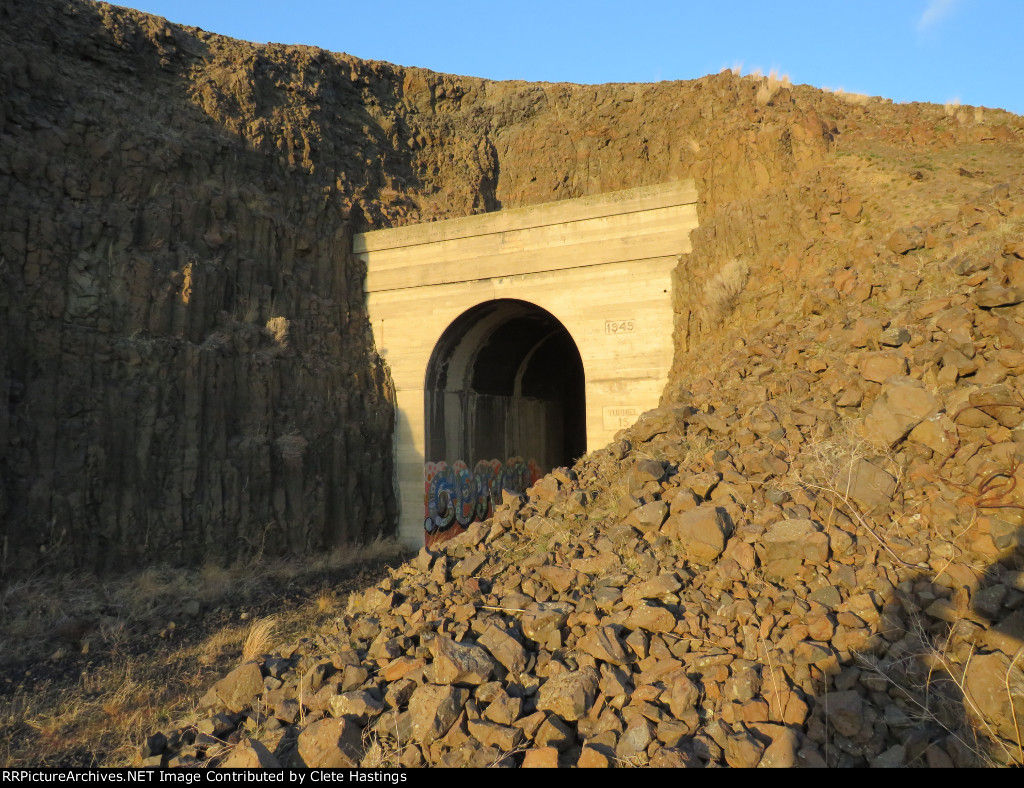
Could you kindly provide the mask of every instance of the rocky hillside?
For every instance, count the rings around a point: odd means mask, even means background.
[[[44,0],[0,7],[0,327],[0,394],[0,502],[6,567],[30,568],[46,558],[98,568],[152,560],[232,559],[245,551],[303,551],[388,531],[392,522],[388,374],[372,350],[349,233],[690,177],[698,183],[700,226],[677,271],[674,369],[661,405],[612,444],[551,475],[465,535],[357,596],[331,629],[240,666],[207,694],[193,723],[151,736],[139,757],[149,763],[399,763],[407,765],[956,765],[1020,762],[1024,719],[1024,495],[1017,489],[1024,418],[1024,120],[999,110],[892,103],[726,73],[690,82],[593,86],[488,82],[375,63],[310,48],[249,45],[106,5]]]
[[[871,255],[803,282],[767,268],[743,290],[741,266],[707,284],[702,315],[730,309],[734,330],[714,334],[729,350],[680,380],[680,388],[607,447],[549,475],[522,497],[508,495],[494,517],[433,551],[424,550],[389,579],[349,599],[349,609],[331,627],[239,666],[206,693],[191,724],[149,737],[137,762],[153,765],[488,766],[966,766],[1020,763],[1024,712],[1024,497],[1018,488],[1024,403],[1018,377],[1024,369],[1024,191],[1000,185],[919,225],[882,229]],[[865,219],[847,207],[840,216]]]

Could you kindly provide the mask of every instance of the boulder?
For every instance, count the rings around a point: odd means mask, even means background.
[[[598,686],[598,674],[591,666],[580,670],[570,671],[555,676],[549,679],[540,687],[537,704],[538,710],[550,711],[565,720],[574,721],[586,716],[593,703]]]
[[[577,642],[577,648],[591,655],[597,660],[615,665],[624,665],[633,661],[633,655],[624,648],[615,629],[609,625],[590,629]]]
[[[492,656],[512,674],[517,674],[525,670],[528,658],[524,647],[514,638],[494,625],[488,627],[480,637],[478,641]]]
[[[774,566],[780,562],[803,561],[814,564],[823,564],[828,561],[830,541],[828,536],[817,523],[809,519],[788,519],[771,525],[764,535],[758,549],[760,559],[769,574],[784,577],[785,572],[772,570]]]
[[[999,736],[1011,742],[1018,742],[1021,734],[1020,726],[1024,720],[1024,660],[1018,658],[1016,664],[1004,653],[996,653],[974,656],[969,665],[964,680],[964,689],[971,702],[967,707],[974,716],[980,716],[984,724],[991,726]]]
[[[244,739],[229,753],[219,765],[219,768],[270,768],[277,769],[281,768],[281,764],[277,758],[267,747],[257,740],[251,739]]]
[[[414,691],[409,702],[409,711],[411,719],[411,735],[418,742],[428,744],[445,735],[457,719],[470,695],[469,690],[448,685],[424,684]]]
[[[710,564],[724,551],[727,539],[731,533],[731,525],[724,509],[709,505],[702,505],[692,510],[673,515],[666,520],[660,532],[678,541],[687,560],[697,564]]]
[[[864,513],[870,513],[887,507],[891,501],[897,485],[897,480],[889,473],[866,459],[858,459],[852,463],[848,471],[837,480],[838,492],[856,503]]]
[[[466,643],[456,643],[446,635],[438,635],[431,641],[430,650],[434,658],[433,667],[433,681],[438,684],[455,684],[478,685],[488,681],[496,666],[496,662],[484,647]]]
[[[232,670],[229,674],[214,685],[214,691],[228,710],[232,712],[239,712],[249,707],[253,699],[264,692],[264,683],[262,674],[258,663],[250,661]]]
[[[941,406],[937,398],[915,381],[909,381],[886,384],[864,421],[864,433],[866,438],[887,448],[895,445],[905,438],[917,425],[937,413]]]
[[[325,718],[309,724],[298,735],[294,766],[301,768],[350,768],[358,766],[363,755],[362,738],[362,729],[346,718]]]

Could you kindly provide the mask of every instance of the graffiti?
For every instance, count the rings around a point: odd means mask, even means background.
[[[479,460],[471,472],[465,461],[459,460],[449,466],[443,461],[425,463],[425,539],[427,546],[460,533],[473,522],[486,520],[492,515],[496,505],[500,504],[503,490],[521,494],[543,475],[539,465],[533,460],[525,461],[520,457],[511,457],[503,464],[498,460]]]

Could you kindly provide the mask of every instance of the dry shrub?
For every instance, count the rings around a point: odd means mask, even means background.
[[[219,599],[229,592],[237,580],[237,572],[222,566],[211,563],[206,563],[200,568],[201,588],[201,594],[204,599]]]
[[[255,659],[266,650],[271,641],[271,636],[278,620],[274,617],[270,616],[255,621],[251,626],[243,647],[242,661],[247,662]]]
[[[762,106],[767,105],[778,92],[781,87],[790,86],[790,80],[789,76],[784,74],[780,76],[777,69],[772,69],[758,88],[755,98],[757,105]]]
[[[768,83],[766,82],[760,85],[755,96],[755,101],[758,106],[763,106],[768,104],[768,103],[774,95],[775,91],[769,87]]]
[[[285,349],[288,345],[290,322],[287,318],[279,316],[277,317],[271,317],[266,324],[266,330],[273,339],[275,343]]]
[[[984,721],[973,725],[967,712],[971,703],[963,688],[962,667],[951,662],[948,653],[948,636],[943,644],[943,638],[929,633],[916,608],[908,607],[908,634],[892,646],[884,659],[872,654],[854,654],[855,663],[863,670],[872,671],[886,681],[890,688],[889,694],[900,702],[911,720],[922,729],[938,729],[947,733],[949,745],[955,742],[962,753],[969,753],[977,766],[995,766],[993,748],[998,741],[991,730],[986,731]]]
[[[331,593],[325,591],[318,595],[316,599],[316,606],[319,613],[326,613],[330,611],[334,608],[336,601],[334,597]]]
[[[870,101],[870,95],[859,93],[837,93],[837,97],[846,103],[857,106],[866,106]]]
[[[704,288],[700,310],[702,319],[706,326],[711,327],[719,325],[734,309],[737,299],[744,289],[749,276],[749,265],[739,260],[732,260],[724,265],[716,275],[708,281]]]

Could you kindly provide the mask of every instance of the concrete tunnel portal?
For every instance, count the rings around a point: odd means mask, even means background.
[[[501,501],[502,489],[521,492],[544,473],[560,465],[571,465],[586,452],[585,376],[581,354],[567,329],[550,313],[534,304],[516,299],[495,299],[468,309],[449,325],[437,342],[428,365],[424,385],[424,419],[426,452],[425,481],[426,506],[424,528],[428,543],[454,525],[460,529],[476,519],[485,519]]]
[[[362,233],[353,236],[353,252],[366,266],[367,305],[377,350],[391,371],[396,400],[395,457],[400,539],[413,547],[452,535],[473,521],[485,519],[505,489],[523,491],[550,469],[568,464],[604,444],[646,410],[657,406],[671,366],[673,350],[672,277],[681,255],[690,251],[689,233],[697,226],[696,192],[691,181],[681,181],[454,219]]]

